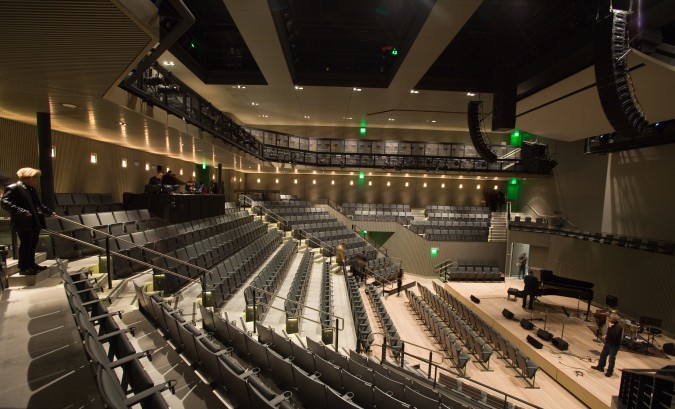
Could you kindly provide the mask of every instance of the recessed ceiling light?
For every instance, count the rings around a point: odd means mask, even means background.
[[[262,115],[258,115],[258,117],[264,118],[268,118],[269,116],[264,114]]]
[[[395,118],[388,118],[388,121],[395,121]]]
[[[118,124],[122,126],[126,126],[126,122],[122,121],[119,121]]]
[[[342,117],[343,120],[351,120],[354,118],[352,117]]]
[[[255,102],[251,102],[251,105],[254,106],[259,106],[259,103]]]
[[[436,120],[427,120],[427,123],[436,123]]]
[[[77,105],[69,103],[61,103],[62,106],[65,107],[73,109],[78,109],[81,108]]]
[[[163,65],[166,66],[173,66],[176,64],[172,61],[163,61]]]
[[[308,115],[304,115],[305,120],[306,119],[310,119],[310,116]]]
[[[472,97],[476,95],[475,93],[469,92],[468,91],[467,96]]]
[[[419,92],[418,90],[412,89],[410,91],[411,94],[418,94]]]
[[[303,90],[304,88],[305,87],[299,86],[296,85],[294,88],[297,90]]]
[[[354,87],[352,90],[356,92],[360,92],[363,90],[360,88]]]
[[[233,85],[232,88],[235,89],[244,89],[247,87],[240,85]]]

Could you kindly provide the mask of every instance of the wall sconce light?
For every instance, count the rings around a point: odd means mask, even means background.
[[[122,163],[121,164],[123,168],[127,168],[127,159],[122,159]]]
[[[463,184],[460,184],[459,187],[459,189],[463,189]]]
[[[294,184],[297,184],[298,182],[298,180],[296,179],[294,179]]]
[[[55,150],[55,146],[52,146],[51,149],[51,158],[55,158],[55,154],[56,156],[55,152],[56,148]]]
[[[316,185],[316,181],[315,178],[312,182],[313,185]]]
[[[149,163],[145,163],[145,170],[148,171],[150,170],[150,165]]]
[[[279,183],[279,179],[277,179],[279,178],[275,179],[275,183],[278,184]]]
[[[335,181],[333,180],[331,180],[331,185],[335,185]]]
[[[481,186],[479,183],[476,187],[477,190],[480,190]]]
[[[90,163],[95,164],[97,163],[97,154],[95,153],[91,153],[90,156]]]
[[[349,185],[350,183],[350,186],[353,186],[354,182],[352,181],[350,181]]]
[[[261,183],[259,182],[261,181],[259,177],[257,180],[257,183]]]
[[[407,182],[405,182],[405,187],[408,187],[409,185],[409,183]]]
[[[390,185],[390,181],[387,181],[386,186],[389,187]]]
[[[443,183],[442,182],[441,188],[445,188],[445,184]]]

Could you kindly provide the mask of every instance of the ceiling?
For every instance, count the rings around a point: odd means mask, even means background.
[[[560,141],[572,141],[610,131],[594,87],[592,43],[597,0],[502,0],[186,0],[198,20],[191,30],[159,59],[178,78],[243,125],[313,137],[358,138],[358,127],[367,126],[367,138],[442,141],[455,140],[468,141],[466,107],[470,99],[482,99],[486,115],[492,110],[492,97],[500,72],[513,69],[518,79],[517,128]],[[0,116],[34,124],[36,111],[51,111],[53,129],[196,162],[195,151],[211,152],[228,168],[239,159],[235,151],[202,134],[181,120],[147,108],[116,86],[177,20],[161,1],[160,14],[151,1],[99,0],[72,3],[43,0],[24,0],[0,4]],[[675,71],[672,66],[635,51],[628,56],[638,97],[650,122],[675,118],[675,106],[665,96],[675,94]],[[662,33],[665,41],[674,41],[675,0],[643,1],[642,24]],[[242,166],[253,160],[243,158]]]

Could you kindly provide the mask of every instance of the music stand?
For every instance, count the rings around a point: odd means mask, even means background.
[[[639,325],[646,329],[647,335],[647,343],[653,347],[655,347],[654,343],[656,342],[654,338],[662,333],[661,326],[662,328],[662,319],[643,316],[639,316]]]

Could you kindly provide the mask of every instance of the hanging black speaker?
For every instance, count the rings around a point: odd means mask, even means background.
[[[480,111],[482,106],[482,101],[470,101],[468,105],[468,127],[470,136],[475,149],[482,159],[489,163],[493,163],[497,161],[498,157],[494,150],[491,147],[486,135],[482,132],[481,127]]]
[[[597,90],[603,110],[609,122],[618,134],[628,137],[637,137],[643,134],[648,123],[637,99],[628,69],[627,56],[630,50],[628,35],[628,18],[629,12],[614,8],[598,25],[595,44],[595,73]]]

